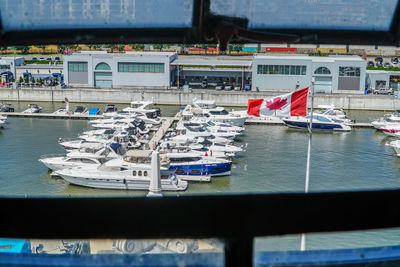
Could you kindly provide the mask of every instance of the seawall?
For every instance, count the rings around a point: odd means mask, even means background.
[[[217,104],[222,106],[243,107],[247,106],[248,99],[263,98],[270,98],[275,95],[282,94],[275,92],[248,92],[226,91],[204,90],[198,89],[191,92],[185,92],[176,90],[126,89],[64,89],[30,88],[18,89],[2,88],[0,91],[0,101],[44,101],[61,102],[67,97],[70,102],[93,103],[127,103],[138,100],[148,100],[153,99],[156,104],[177,105],[182,105],[191,104],[194,98],[208,100],[215,100]],[[314,106],[332,104],[337,108],[360,110],[382,110],[387,111],[400,109],[400,98],[393,96],[371,95],[359,95],[333,94],[329,95],[321,94],[316,94],[314,98]]]

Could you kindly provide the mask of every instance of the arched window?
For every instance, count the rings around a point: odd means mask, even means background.
[[[324,67],[319,67],[319,68],[315,70],[314,74],[331,74],[330,70],[328,68]]]
[[[104,63],[99,63],[95,68],[95,70],[111,70],[110,66],[108,64]]]

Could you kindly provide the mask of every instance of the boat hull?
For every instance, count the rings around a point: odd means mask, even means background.
[[[91,174],[90,179],[89,176],[85,178],[85,173],[78,172],[67,169],[55,172],[65,180],[71,184],[92,188],[105,189],[128,190],[149,190],[150,183],[150,179],[136,178],[125,175],[112,174],[112,173],[107,174],[107,173],[96,175]],[[187,189],[187,182],[185,181],[178,180],[176,184],[168,179],[161,179],[161,191],[182,191]]]
[[[175,170],[176,175],[180,176],[180,175],[203,176],[226,176],[231,174],[231,169],[232,163],[230,162],[228,163],[219,163],[191,164],[193,165],[185,164],[177,164],[175,165],[170,163],[169,170]]]
[[[349,129],[345,128],[340,124],[332,123],[327,123],[313,122],[312,125],[312,129],[315,130],[320,130],[339,131],[349,131],[351,130],[350,126]],[[308,129],[310,123],[305,121],[299,121],[289,120],[283,119],[284,123],[288,126],[292,128],[303,129]]]

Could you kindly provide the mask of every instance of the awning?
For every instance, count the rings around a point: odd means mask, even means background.
[[[14,76],[13,75],[13,73],[9,71],[4,71],[6,72],[2,72],[0,75]]]
[[[38,78],[45,79],[52,78],[51,75],[47,74],[32,74],[30,75],[36,79],[40,79]]]
[[[28,76],[32,74],[28,72],[24,72],[23,74],[24,76]]]
[[[55,77],[61,76],[61,73],[53,73],[51,74]]]

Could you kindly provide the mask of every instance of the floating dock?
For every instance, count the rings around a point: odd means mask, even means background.
[[[0,115],[5,115],[8,117],[18,117],[39,118],[60,119],[101,119],[105,117],[102,115],[96,115],[76,114],[64,114],[44,113],[33,113],[13,112],[0,112]]]
[[[65,114],[43,113],[34,113],[12,112],[0,112],[0,115],[5,115],[9,117],[20,117],[37,118],[60,119],[84,119],[88,120],[93,119],[101,119],[105,117],[102,115],[95,115],[73,114]],[[150,139],[149,146],[159,142],[175,120],[180,120],[179,113],[174,117],[161,117],[164,121],[160,128],[153,137],[156,142],[152,143]],[[259,117],[251,117],[246,120],[246,124],[252,124],[275,125],[284,125],[283,121],[278,119],[274,119]],[[373,128],[371,123],[352,123],[347,124],[350,126],[356,128]]]

